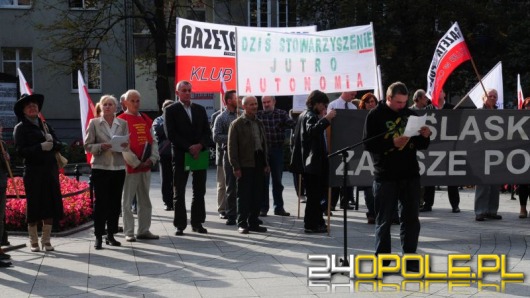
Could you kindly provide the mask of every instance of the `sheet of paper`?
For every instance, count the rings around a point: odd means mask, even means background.
[[[129,141],[129,135],[121,136],[116,135],[114,136],[113,136],[110,142],[110,143],[112,146],[111,150],[117,152],[121,152],[125,149],[121,146],[121,144],[130,142]]]
[[[406,136],[411,137],[419,135],[419,131],[422,126],[425,126],[427,116],[426,114],[422,116],[409,116],[407,124],[405,131],[403,135]]]

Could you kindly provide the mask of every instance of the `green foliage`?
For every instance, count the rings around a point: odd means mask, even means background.
[[[316,23],[320,29],[329,29],[373,23],[375,35],[378,63],[382,67],[383,87],[397,80],[403,81],[412,91],[419,88],[426,88],[427,71],[432,59],[437,42],[454,22],[458,22],[480,75],[484,76],[498,61],[503,61],[503,71],[505,103],[516,100],[516,75],[521,74],[523,94],[530,94],[530,88],[524,86],[525,81],[530,86],[530,73],[528,69],[530,62],[530,39],[528,32],[530,20],[526,15],[530,9],[530,1],[502,0],[461,1],[452,0],[440,1],[418,0],[376,0],[372,1],[350,0],[328,0],[312,1],[304,0],[299,2],[300,23],[305,24]],[[445,87],[450,96],[456,95],[463,96],[477,83],[478,79],[470,62],[466,62],[456,69],[447,80]],[[337,18],[329,20],[333,15]]]

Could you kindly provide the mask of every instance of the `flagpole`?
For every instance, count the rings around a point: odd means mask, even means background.
[[[482,88],[483,88],[484,94],[486,96],[487,96],[487,92],[482,80],[481,76],[479,73],[473,58],[471,56],[471,62],[476,75]],[[467,96],[463,98],[455,105],[456,106],[452,109],[456,109],[463,103]]]

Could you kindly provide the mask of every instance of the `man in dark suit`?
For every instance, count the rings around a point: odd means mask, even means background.
[[[174,190],[174,225],[177,229],[175,235],[181,236],[187,225],[187,216],[185,202],[186,185],[190,171],[186,171],[184,165],[185,153],[189,153],[194,158],[198,158],[200,152],[207,150],[212,142],[211,133],[205,108],[200,105],[191,102],[191,93],[192,87],[190,82],[186,81],[179,81],[176,87],[177,102],[167,107],[165,111],[165,125],[168,138],[172,144],[173,154]],[[193,170],[193,194],[191,206],[191,216],[190,221],[194,232],[203,233],[207,233],[207,231],[202,225],[205,221],[206,214],[204,198],[206,190],[206,170]]]

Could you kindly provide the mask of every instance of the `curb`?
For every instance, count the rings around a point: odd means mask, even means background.
[[[59,232],[53,232],[52,230],[51,236],[56,237],[65,237],[88,229],[93,227],[94,223],[93,220],[91,220],[81,225],[68,230],[63,231]],[[10,235],[21,236],[27,236],[29,232],[25,231],[8,231],[9,236]]]

